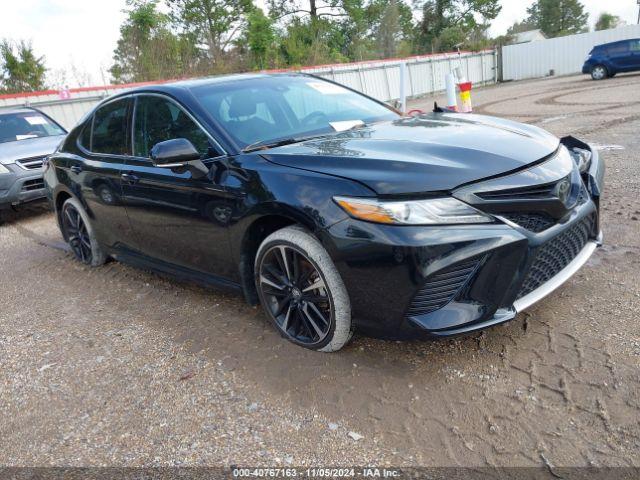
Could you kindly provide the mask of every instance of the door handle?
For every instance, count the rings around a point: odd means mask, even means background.
[[[82,167],[78,165],[74,165],[70,167],[71,172],[78,174],[82,172]]]
[[[121,179],[126,182],[133,185],[139,182],[139,177],[130,173],[122,173],[121,175]]]

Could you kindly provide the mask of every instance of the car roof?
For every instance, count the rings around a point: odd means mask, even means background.
[[[159,84],[142,86],[127,91],[123,93],[124,95],[143,92],[158,92],[171,94],[181,92],[202,86],[213,85],[220,85],[232,83],[236,83],[240,81],[264,78],[283,77],[292,77],[309,76],[308,74],[289,72],[281,73],[255,73],[233,74],[222,75],[199,78],[183,80]]]
[[[598,45],[597,45],[593,48],[599,48],[606,47],[619,44],[624,43],[631,41],[636,41],[640,40],[640,38],[631,38],[629,39],[625,39]]]

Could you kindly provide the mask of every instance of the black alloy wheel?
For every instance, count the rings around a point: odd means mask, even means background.
[[[281,332],[296,342],[305,345],[313,345],[323,341],[330,331],[334,315],[332,302],[327,290],[326,283],[320,271],[304,253],[292,246],[278,245],[270,248],[263,257],[260,265],[258,285],[266,306]]]
[[[62,222],[65,236],[73,252],[77,259],[86,264],[91,264],[93,256],[90,236],[85,223],[76,207],[68,203],[64,205],[62,213]]]

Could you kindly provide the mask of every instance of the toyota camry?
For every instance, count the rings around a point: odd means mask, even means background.
[[[110,258],[191,281],[238,290],[250,304],[261,303],[266,315],[283,337],[301,346],[320,351],[336,351],[347,343],[356,327],[367,334],[396,338],[443,337],[473,332],[508,321],[565,282],[585,263],[600,242],[599,202],[603,186],[604,166],[596,150],[572,136],[559,139],[540,128],[492,117],[439,110],[407,118],[385,104],[330,81],[302,74],[250,74],[219,77],[137,88],[104,100],[77,125],[45,165],[45,184],[62,233],[78,260],[95,267]]]

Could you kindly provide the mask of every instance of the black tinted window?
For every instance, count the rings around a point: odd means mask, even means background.
[[[82,147],[87,150],[91,151],[91,132],[93,117],[92,117],[88,120],[87,120],[79,136],[79,142]]]
[[[180,108],[174,102],[158,96],[139,96],[137,100],[134,124],[134,156],[149,157],[149,153],[155,144],[171,139],[182,138],[189,140],[204,157],[209,157],[209,139],[203,130]]]
[[[97,110],[94,115],[92,142],[91,143],[91,151],[97,153],[102,153],[120,155],[127,155],[129,151],[127,139],[127,116],[129,103],[129,99],[124,99],[112,102]]]

